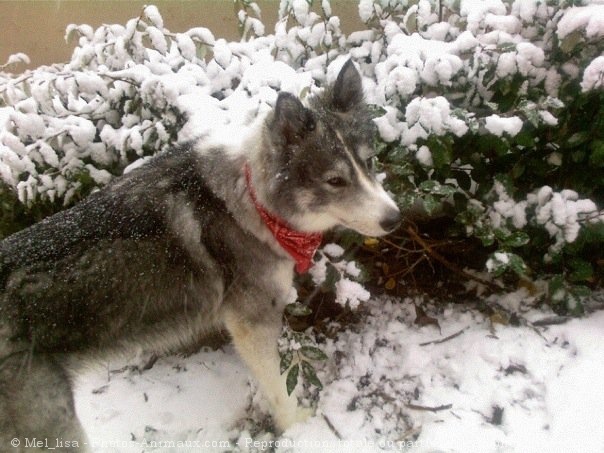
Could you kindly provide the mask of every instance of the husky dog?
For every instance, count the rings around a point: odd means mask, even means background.
[[[395,229],[402,219],[399,209],[371,173],[366,160],[372,156],[373,127],[363,99],[361,77],[350,60],[340,72],[334,85],[310,100],[307,108],[293,95],[280,92],[275,105],[235,147],[198,141],[192,145],[162,153],[74,206],[0,242],[0,451],[17,451],[8,445],[12,438],[63,439],[82,446],[86,438],[75,413],[68,365],[73,357],[97,357],[104,351],[117,352],[133,345],[167,353],[191,344],[212,329],[226,327],[238,352],[253,373],[271,405],[275,423],[281,431],[306,416],[294,397],[287,395],[276,344],[282,325],[282,311],[292,284],[294,268],[305,272],[320,241],[320,232],[341,225],[367,235],[383,235]]]

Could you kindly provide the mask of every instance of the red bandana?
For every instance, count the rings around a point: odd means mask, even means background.
[[[282,248],[295,260],[296,264],[295,268],[298,273],[305,273],[311,266],[312,259],[322,240],[322,233],[307,233],[294,230],[283,220],[267,211],[257,200],[255,191],[252,185],[250,164],[245,164],[245,175],[247,187],[255,207],[264,222]]]

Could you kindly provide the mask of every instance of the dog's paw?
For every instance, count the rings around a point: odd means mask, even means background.
[[[286,414],[281,414],[277,417],[276,424],[278,428],[281,432],[284,432],[293,425],[297,423],[301,423],[305,421],[314,415],[314,410],[310,408],[298,407],[294,410],[290,411]]]

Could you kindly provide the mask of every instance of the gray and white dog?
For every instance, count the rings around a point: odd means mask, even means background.
[[[304,272],[318,244],[319,233],[339,225],[373,236],[386,234],[400,224],[401,212],[369,170],[367,161],[372,155],[373,127],[363,98],[361,77],[350,60],[342,68],[334,85],[310,100],[307,108],[292,94],[280,93],[273,110],[258,120],[238,145],[221,146],[200,140],[190,146],[166,152],[118,179],[73,207],[5,239],[0,245],[0,451],[6,451],[12,438],[60,438],[84,445],[85,436],[75,414],[69,369],[74,357],[98,357],[107,351],[117,353],[132,345],[165,353],[190,345],[210,330],[226,327],[238,352],[254,374],[271,405],[275,423],[281,430],[306,417],[295,398],[287,395],[284,377],[280,375],[277,341],[282,325],[282,311],[292,284],[294,265]]]

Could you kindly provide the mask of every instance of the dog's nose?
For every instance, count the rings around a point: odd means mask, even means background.
[[[395,230],[401,224],[402,220],[402,213],[398,210],[391,210],[380,222],[380,226],[383,230],[387,232],[391,232]]]

